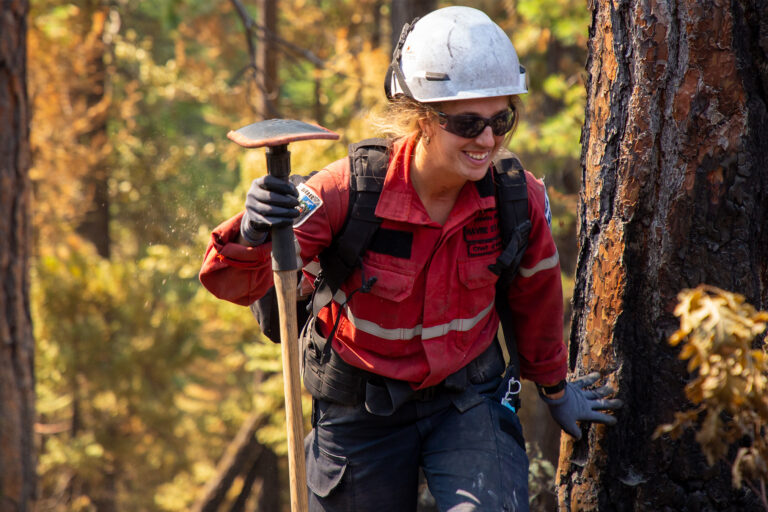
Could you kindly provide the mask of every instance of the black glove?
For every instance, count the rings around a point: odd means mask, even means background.
[[[283,226],[292,224],[294,218],[298,216],[299,212],[296,208],[298,204],[298,191],[293,184],[270,175],[266,175],[253,181],[246,198],[245,207],[245,213],[242,219],[240,229],[243,238],[254,246],[263,242],[266,237],[266,233],[273,227]]]
[[[614,410],[619,408],[624,404],[620,399],[604,399],[615,391],[609,386],[605,386],[592,390],[584,389],[596,382],[600,377],[599,373],[595,372],[566,384],[564,395],[557,399],[551,399],[540,392],[540,395],[549,408],[553,419],[560,425],[563,430],[578,440],[582,438],[582,433],[576,421],[588,421],[613,425],[617,422],[616,417],[596,411],[603,410]]]

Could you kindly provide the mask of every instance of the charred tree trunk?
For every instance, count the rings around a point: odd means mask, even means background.
[[[673,411],[687,408],[683,392],[687,370],[665,341],[678,325],[672,313],[679,290],[705,283],[743,294],[756,308],[768,308],[768,31],[768,4],[757,0],[628,0],[592,3],[587,111],[582,150],[583,179],[579,217],[579,254],[570,346],[570,373],[582,375],[591,371],[613,372],[609,379],[625,402],[616,427],[592,426],[578,444],[563,436],[557,487],[564,510],[755,510],[754,496],[731,488],[730,469],[724,464],[709,469],[692,435],[675,442],[668,439],[650,440],[656,426],[672,421]]]
[[[414,18],[423,16],[436,8],[436,0],[392,0],[390,8],[391,36],[391,48],[394,49],[399,39],[400,33],[405,23],[410,23]]]
[[[28,265],[30,230],[29,208],[30,186],[27,173],[30,163],[29,132],[29,111],[26,84],[26,41],[28,2],[20,0],[0,4],[0,510],[15,512],[32,510],[36,492],[36,474],[33,435],[34,410],[33,337],[30,317]]]

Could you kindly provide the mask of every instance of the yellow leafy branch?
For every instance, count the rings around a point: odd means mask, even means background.
[[[683,412],[677,412],[672,423],[659,426],[654,433],[654,439],[666,434],[676,439],[687,429],[699,426],[695,436],[710,464],[726,458],[731,444],[746,439],[752,440],[749,446],[740,448],[732,465],[733,485],[738,488],[745,482],[762,498],[767,510],[765,483],[768,479],[768,440],[765,435],[768,422],[768,398],[765,393],[768,382],[768,363],[764,339],[756,348],[756,340],[766,329],[768,322],[768,312],[758,311],[740,295],[706,285],[680,292],[674,313],[680,320],[680,328],[668,339],[671,346],[681,345],[680,359],[688,361],[688,369],[694,376],[684,389],[687,397],[697,408]]]

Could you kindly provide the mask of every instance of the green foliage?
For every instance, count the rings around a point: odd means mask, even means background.
[[[57,253],[40,259],[34,270],[33,309],[36,322],[39,423],[72,426],[65,431],[43,438],[39,468],[43,490],[60,487],[62,478],[75,476],[95,489],[107,487],[105,479],[112,477],[119,479],[118,501],[143,510],[155,509],[155,492],[172,493],[168,482],[183,475],[191,486],[174,493],[186,495],[188,500],[168,509],[184,510],[213,467],[247,413],[259,403],[280,410],[273,377],[266,379],[258,393],[253,387],[252,361],[247,352],[256,336],[253,322],[237,307],[223,303],[201,290],[196,278],[197,266],[190,261],[190,248],[151,247],[146,257],[133,261],[113,262],[99,259],[91,248],[73,238],[58,247]],[[257,355],[274,361],[274,349]],[[276,415],[277,428],[284,429],[281,418]],[[99,492],[93,492],[90,499],[97,500]]]
[[[681,436],[685,429],[698,426],[696,437],[710,465],[727,458],[730,448],[737,443],[741,446],[732,465],[733,484],[738,488],[745,482],[766,500],[765,484],[768,480],[768,420],[768,356],[764,339],[758,348],[753,347],[757,337],[764,333],[768,324],[768,312],[757,312],[742,296],[713,287],[702,285],[695,289],[679,293],[675,315],[680,318],[680,329],[670,337],[669,344],[675,346],[681,344],[680,358],[688,361],[688,371],[694,374],[685,389],[686,396],[695,406],[692,410],[676,413],[673,423],[660,426],[655,433],[655,438],[667,433],[674,438]]]
[[[517,10],[524,19],[533,26],[551,30],[553,37],[567,45],[575,45],[584,41],[586,28],[590,22],[589,13],[582,3],[570,2],[559,0],[518,0],[517,5]]]

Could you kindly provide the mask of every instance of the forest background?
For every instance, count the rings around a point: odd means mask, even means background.
[[[274,20],[265,19],[256,2],[182,0],[32,1],[28,31],[28,86],[31,109],[33,250],[31,299],[36,346],[38,510],[190,510],[221,475],[217,466],[243,426],[252,425],[262,458],[249,508],[285,507],[285,492],[275,502],[276,488],[288,488],[280,479],[270,489],[268,475],[286,475],[279,347],[265,340],[247,309],[217,300],[199,285],[197,274],[212,227],[241,209],[250,181],[265,172],[263,151],[246,151],[226,139],[227,131],[261,119],[278,116],[316,122],[341,134],[340,142],[305,142],[292,149],[294,172],[307,173],[346,154],[347,144],[373,135],[366,115],[384,105],[383,76],[391,56],[390,10],[395,2],[379,0],[279,0]],[[579,139],[584,118],[586,45],[591,14],[583,0],[481,0],[460,2],[483,10],[507,31],[531,77],[520,127],[509,146],[535,175],[546,179],[553,210],[553,230],[561,257],[567,318],[576,256],[576,206],[581,176]],[[273,62],[261,62],[250,52],[243,19],[269,24],[277,38],[253,37],[255,48],[271,43]],[[249,476],[236,477],[223,500],[234,505]],[[523,421],[528,432],[538,428],[532,415]],[[262,70],[276,70],[271,85]],[[440,0],[435,7],[460,3]],[[545,485],[551,473],[541,473]]]

